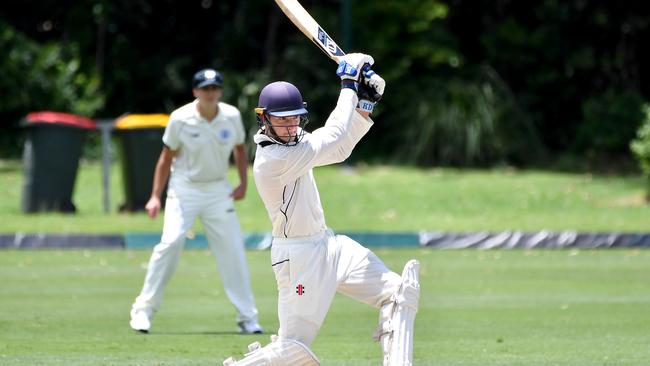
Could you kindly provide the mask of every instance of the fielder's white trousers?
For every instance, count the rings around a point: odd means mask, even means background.
[[[315,236],[298,238],[274,238],[271,251],[272,265],[276,278],[279,296],[278,298],[279,336],[299,341],[309,347],[317,335],[337,291],[356,300],[378,308],[398,289],[401,283],[401,276],[389,270],[381,260],[372,252],[347,236],[335,235],[329,230]]]
[[[249,274],[245,255],[243,237],[232,199],[229,195],[232,190],[230,185],[226,180],[208,184],[191,184],[171,179],[164,214],[164,225],[160,243],[155,246],[149,262],[143,288],[133,305],[133,310],[142,310],[151,314],[159,309],[165,287],[175,270],[185,242],[186,235],[197,218],[201,220],[210,249],[216,260],[226,294],[237,310],[237,322],[250,320],[257,321],[258,314],[250,286]]]

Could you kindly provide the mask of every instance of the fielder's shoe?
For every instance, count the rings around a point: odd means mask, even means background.
[[[246,334],[261,334],[263,333],[263,329],[256,321],[252,321],[248,320],[250,321],[242,321],[237,323],[240,328],[241,333]]]
[[[131,310],[131,316],[130,325],[132,329],[144,333],[148,333],[151,326],[151,322],[149,314],[147,312],[140,310]]]

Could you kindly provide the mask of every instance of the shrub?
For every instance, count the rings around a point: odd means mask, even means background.
[[[650,203],[650,104],[645,104],[643,109],[645,117],[643,122],[638,130],[636,139],[631,142],[631,149],[638,162],[641,169],[646,180],[646,200]]]
[[[622,91],[612,88],[601,94],[586,99],[582,104],[583,120],[577,132],[576,145],[579,151],[602,154],[628,153],[629,142],[633,139],[640,122],[643,118],[642,112],[643,98],[635,91]]]
[[[403,121],[400,125],[405,143],[397,155],[403,161],[425,166],[438,165],[467,166],[489,166],[497,164],[512,164],[519,165],[533,163],[545,154],[539,134],[525,111],[519,108],[518,102],[507,86],[490,67],[483,67],[475,74],[468,77],[435,80],[431,78],[420,78],[409,85],[411,93],[396,96],[397,104],[393,109],[396,119]],[[418,98],[410,97],[417,94]]]
[[[50,110],[77,114],[90,117],[104,105],[104,97],[99,91],[99,79],[94,71],[84,71],[81,52],[75,43],[62,44],[50,43],[40,44],[32,40],[0,20],[0,49],[8,51],[0,59],[0,69],[3,73],[0,83],[0,115],[3,131],[0,135],[0,156],[18,156],[22,147],[21,132],[18,126],[19,120],[31,111]]]

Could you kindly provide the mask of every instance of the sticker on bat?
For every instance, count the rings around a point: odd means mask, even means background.
[[[318,32],[317,36],[318,40],[325,50],[329,53],[334,56],[341,56],[345,55],[344,53],[329,36],[321,27],[318,27]]]

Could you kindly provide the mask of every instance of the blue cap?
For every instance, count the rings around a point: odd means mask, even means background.
[[[223,77],[221,73],[213,69],[203,69],[194,74],[194,75],[192,84],[193,88],[201,88],[213,85],[213,86],[222,87],[223,83]]]
[[[273,116],[280,117],[300,115],[307,114],[306,103],[304,103],[301,95],[298,89],[293,84],[283,81],[277,81],[269,84],[263,88],[260,94],[258,106],[265,109],[266,113]]]

